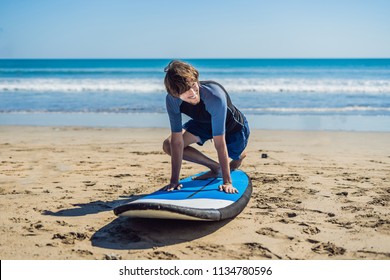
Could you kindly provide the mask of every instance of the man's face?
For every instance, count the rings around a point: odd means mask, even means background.
[[[195,105],[199,103],[200,102],[199,87],[198,83],[196,82],[194,82],[189,90],[179,95],[181,100],[190,104]]]

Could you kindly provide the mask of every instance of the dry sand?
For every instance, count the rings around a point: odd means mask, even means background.
[[[252,131],[247,158],[241,168],[252,178],[253,194],[248,205],[236,219],[220,222],[201,222],[138,220],[116,217],[111,210],[116,206],[162,187],[168,181],[170,170],[169,157],[162,153],[161,144],[170,131],[166,129],[116,129],[21,127],[0,127],[0,259],[7,259],[390,259],[390,133],[316,132],[280,131]],[[182,178],[205,169],[185,162],[182,171]],[[210,143],[200,148],[212,157],[217,157]],[[269,158],[260,158],[264,152]]]

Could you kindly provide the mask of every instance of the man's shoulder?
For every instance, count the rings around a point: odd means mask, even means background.
[[[166,100],[167,102],[180,104],[182,100],[179,98],[177,98],[169,94],[166,95]]]
[[[169,94],[167,94],[166,99],[166,107],[168,111],[168,113],[172,113],[173,112],[178,113],[179,108],[182,102],[182,100],[174,97]]]
[[[222,85],[216,82],[212,81],[202,81],[201,83],[202,87],[207,93],[204,97],[205,102],[225,102],[226,98],[226,92]]]
[[[210,90],[214,90],[221,91],[221,90],[225,92],[226,92],[226,91],[222,85],[217,82],[210,80],[206,80],[208,81],[200,81],[200,84],[204,87]]]

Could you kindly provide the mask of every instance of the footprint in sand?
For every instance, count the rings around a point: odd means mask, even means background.
[[[251,242],[247,243],[244,243],[245,249],[246,251],[249,250],[251,256],[255,256],[253,255],[264,257],[270,259],[282,259],[282,257],[274,253],[269,249],[261,244],[256,242]]]
[[[151,258],[151,259],[156,260],[154,259],[161,260],[178,260],[179,258],[175,255],[168,252],[162,251],[156,251],[150,254]]]
[[[78,250],[72,249],[72,252],[74,252],[81,256],[85,257],[86,256],[92,256],[93,254],[92,252],[88,250],[86,250],[76,249]]]
[[[90,186],[95,186],[97,182],[95,181],[96,182],[92,181],[85,181],[81,182],[85,184],[84,185],[89,187]]]
[[[122,256],[121,256],[117,254],[112,253],[110,254],[104,254],[103,259],[104,260],[122,260]]]
[[[320,229],[314,226],[311,226],[307,224],[303,223],[299,224],[299,225],[304,227],[301,231],[301,232],[306,234],[313,235],[320,233],[321,231]]]
[[[62,233],[57,233],[53,235],[52,239],[59,239],[63,242],[62,243],[70,245],[75,244],[75,241],[82,241],[89,238],[88,234],[84,233],[74,232],[68,232],[70,233],[60,234]]]
[[[313,247],[312,250],[314,252],[320,254],[331,256],[339,255],[343,255],[346,251],[346,249],[339,247],[332,243],[328,242],[329,243],[322,243]]]

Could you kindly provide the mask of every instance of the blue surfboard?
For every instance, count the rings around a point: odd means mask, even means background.
[[[175,190],[171,192],[160,190],[126,204],[119,206],[114,209],[114,213],[119,216],[142,218],[175,219],[190,220],[218,221],[235,217],[243,210],[249,201],[252,191],[252,186],[251,181],[245,172],[239,170],[231,171],[231,176],[234,187],[238,190],[238,194],[228,194],[218,189],[222,182],[222,178],[213,178],[205,180],[193,180],[193,176],[184,179],[179,182],[184,186],[179,190]],[[196,177],[203,173],[195,175]]]

